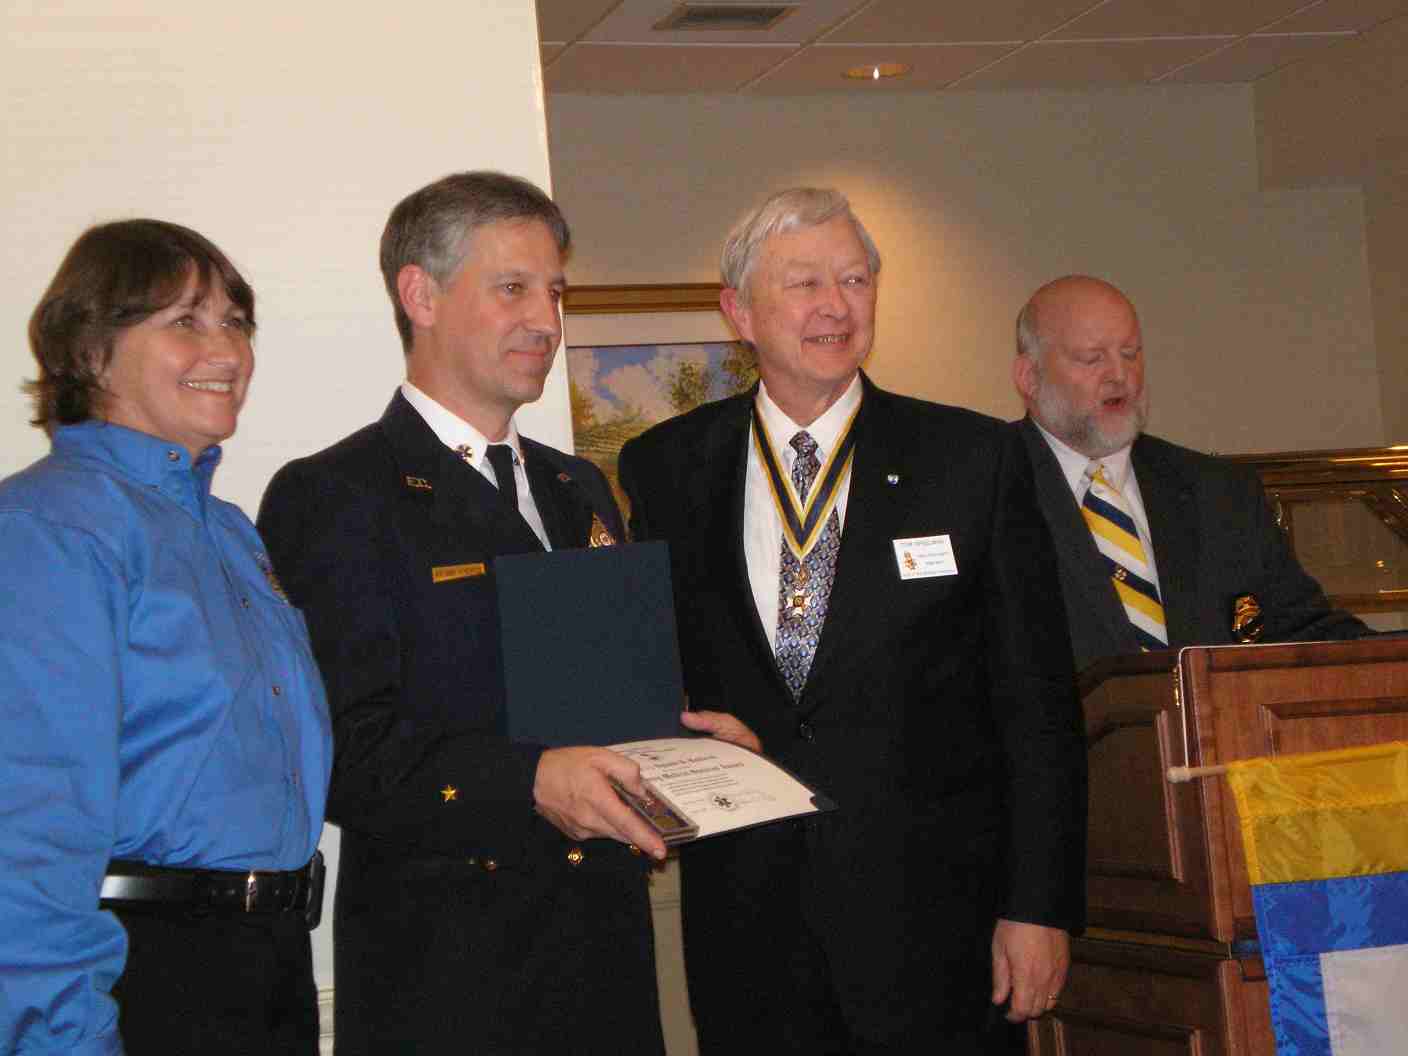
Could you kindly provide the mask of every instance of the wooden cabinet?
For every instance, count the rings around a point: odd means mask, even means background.
[[[1074,944],[1070,979],[1057,1010],[1031,1028],[1030,1052],[1088,1056],[1180,1053],[1273,1056],[1263,971],[1254,951],[1255,929],[1249,885],[1232,795],[1220,778],[1171,785],[1164,776],[1171,765],[1211,765],[1236,759],[1408,739],[1408,638],[1382,638],[1355,642],[1189,648],[1100,662],[1082,676],[1090,776],[1090,834],[1088,851],[1089,933]]]

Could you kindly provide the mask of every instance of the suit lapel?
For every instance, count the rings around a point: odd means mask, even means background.
[[[1103,629],[1099,637],[1107,643],[1102,650],[1113,654],[1137,652],[1139,647],[1124,610],[1059,463],[1046,440],[1029,418],[1022,421],[1021,428],[1033,466],[1037,500],[1050,528],[1060,564],[1064,570],[1062,582],[1076,592],[1076,597],[1067,599],[1069,609],[1080,612]]]
[[[738,612],[749,630],[744,634],[760,667],[769,672],[782,699],[791,700],[754,600],[744,544],[744,519],[747,472],[751,440],[751,416],[757,385],[748,393],[731,399],[724,413],[705,436],[698,449],[699,471],[692,478],[692,516],[699,525],[699,538],[716,540],[720,564],[718,578],[719,589],[733,592],[731,607]]]
[[[1198,513],[1191,484],[1175,467],[1160,457],[1142,437],[1133,446],[1131,459],[1149,523],[1168,635],[1170,643],[1198,641],[1199,636],[1196,621],[1196,593],[1201,555]]]
[[[472,531],[477,535],[502,540],[502,552],[525,552],[542,549],[541,544],[526,522],[503,502],[495,486],[446,447],[398,390],[382,417],[380,425],[396,457],[403,492],[407,498],[460,531]]]
[[[861,614],[876,595],[876,586],[889,572],[866,555],[879,555],[881,566],[908,503],[913,476],[906,468],[903,451],[895,449],[885,425],[884,395],[862,375],[864,389],[861,407],[856,420],[857,440],[851,471],[843,530],[826,617],[807,683],[825,681],[828,669],[856,651],[866,622]],[[888,483],[893,474],[896,484]]]
[[[554,550],[576,548],[585,545],[590,531],[592,512],[590,505],[570,476],[549,461],[523,439],[524,466],[531,492],[549,540]]]

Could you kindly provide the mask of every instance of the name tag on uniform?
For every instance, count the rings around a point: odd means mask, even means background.
[[[432,571],[432,579],[434,583],[438,583],[484,575],[486,570],[485,564],[481,562],[443,566],[433,566]]]
[[[892,540],[901,580],[929,578],[956,575],[958,571],[950,534]]]

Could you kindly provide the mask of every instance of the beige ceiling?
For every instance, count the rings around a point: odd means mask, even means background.
[[[550,92],[626,94],[744,93],[757,95],[998,88],[1053,88],[1162,83],[1247,83],[1353,37],[1387,19],[1408,14],[1408,0],[791,0],[776,0],[791,10],[770,29],[734,31],[663,31],[652,28],[687,3],[682,0],[536,0],[546,84]],[[912,67],[909,76],[887,81],[852,81],[841,76],[848,67],[898,61]],[[705,6],[755,5],[763,0],[713,0]]]

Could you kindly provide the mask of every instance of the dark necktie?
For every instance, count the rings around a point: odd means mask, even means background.
[[[486,455],[494,471],[498,489],[503,499],[515,513],[519,509],[516,479],[514,470],[512,448],[506,444],[492,444],[487,449]]]
[[[841,534],[838,515],[834,506],[816,543],[803,559],[798,560],[784,538],[781,548],[778,625],[775,648],[778,665],[794,698],[800,698],[816,651],[827,610]],[[820,467],[816,441],[805,431],[799,431],[790,442],[797,454],[792,469],[792,481],[800,501],[804,503]]]

